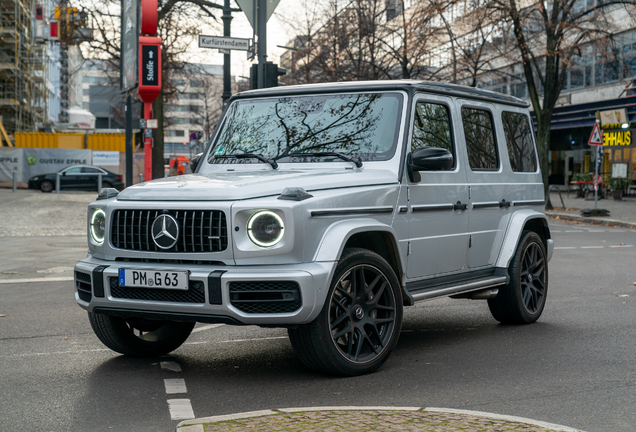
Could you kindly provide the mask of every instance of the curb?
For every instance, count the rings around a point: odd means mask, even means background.
[[[586,217],[574,215],[568,213],[551,211],[546,211],[546,216],[555,219],[566,220],[582,222],[591,224],[608,226],[629,228],[636,229],[636,223],[621,221],[621,220],[605,218],[590,217]]]
[[[579,429],[569,427],[535,420],[521,417],[497,414],[478,411],[430,407],[389,407],[385,406],[371,407],[365,406],[361,407],[351,406],[346,406],[342,407],[316,407],[272,409],[239,413],[224,415],[207,417],[183,421],[178,424],[176,428],[176,432],[205,432],[203,424],[212,423],[273,415],[284,413],[290,413],[324,411],[398,411],[413,412],[418,411],[443,413],[465,415],[527,424],[558,432],[584,432]]]

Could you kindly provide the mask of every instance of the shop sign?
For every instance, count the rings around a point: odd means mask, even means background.
[[[618,109],[614,110],[602,111],[600,113],[601,123],[606,129],[608,125],[619,125],[624,123],[628,121],[628,118],[625,109]]]
[[[631,137],[631,133],[630,129],[625,131],[605,132],[603,134],[603,146],[629,146],[632,142]]]

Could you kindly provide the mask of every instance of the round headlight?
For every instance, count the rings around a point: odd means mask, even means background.
[[[282,238],[284,234],[284,225],[282,220],[278,215],[271,211],[260,211],[251,216],[248,221],[247,228],[248,235],[251,241],[257,245],[263,247],[271,247],[278,243]]]
[[[101,244],[104,242],[106,221],[105,212],[101,209],[96,209],[93,213],[90,220],[90,232],[93,239],[97,244]]]

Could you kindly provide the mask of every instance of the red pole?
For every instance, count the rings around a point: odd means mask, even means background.
[[[151,138],[144,137],[144,181],[148,181],[152,179],[152,145],[153,139]],[[152,103],[144,103],[144,119],[152,119]]]

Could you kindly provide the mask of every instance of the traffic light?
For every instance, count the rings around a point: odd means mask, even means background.
[[[265,65],[265,88],[274,87],[280,86],[284,84],[278,82],[278,77],[286,74],[286,69],[278,67],[279,66],[268,61]],[[258,64],[252,64],[250,71],[250,75],[252,87],[252,89],[258,89]]]

